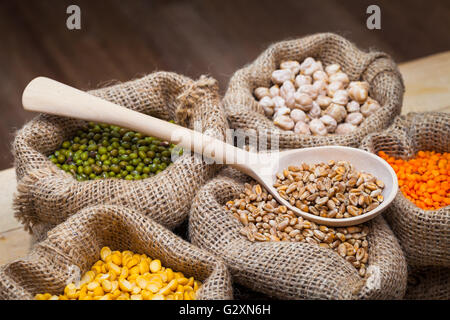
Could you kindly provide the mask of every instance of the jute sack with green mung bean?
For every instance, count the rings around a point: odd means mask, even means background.
[[[260,190],[249,194],[245,184],[252,181],[246,176],[234,170],[226,168],[215,178],[202,187],[194,199],[189,218],[189,236],[192,243],[211,252],[224,260],[232,275],[234,282],[274,298],[285,299],[402,299],[406,289],[407,273],[406,262],[398,242],[387,224],[381,216],[358,228],[358,238],[352,234],[345,235],[344,242],[347,237],[356,245],[363,235],[359,229],[366,229],[367,238],[360,247],[366,247],[368,255],[363,258],[359,257],[355,258],[355,252],[349,252],[350,256],[344,257],[330,247],[330,243],[319,242],[328,228],[314,229],[314,237],[310,234],[313,228],[311,222],[302,221],[297,230],[294,230],[300,222],[296,221],[292,232],[303,237],[285,241],[261,239],[256,232],[250,239],[246,233],[242,234],[244,223],[257,229],[264,228],[264,217],[275,212],[281,218],[290,212],[272,210],[273,205],[268,209],[264,200],[268,195]],[[240,197],[237,213],[248,213],[244,222],[226,207]],[[366,264],[363,276],[356,268],[358,261]],[[256,222],[250,222],[250,216],[254,217]]]
[[[46,239],[36,244],[31,252],[27,256],[0,267],[0,299],[16,300],[21,299],[34,299],[36,294],[45,293],[56,295],[62,294],[66,285],[77,282],[80,278],[100,257],[100,251],[102,247],[109,247],[113,250],[123,251],[128,250],[138,254],[145,254],[152,259],[159,259],[164,267],[170,268],[175,272],[182,272],[185,276],[193,277],[202,283],[195,299],[232,299],[231,279],[226,267],[222,261],[205,250],[196,247],[180,238],[164,227],[135,210],[117,206],[105,205],[100,205],[83,209],[50,231]]]
[[[13,146],[16,173],[18,181],[18,191],[14,201],[16,217],[33,233],[45,230],[62,222],[80,209],[97,204],[116,204],[138,209],[146,215],[169,228],[173,228],[185,220],[193,197],[200,186],[216,172],[217,165],[209,164],[191,155],[183,155],[161,172],[151,177],[140,180],[131,181],[110,178],[97,180],[77,181],[74,176],[58,168],[48,157],[81,128],[86,128],[89,124],[84,121],[48,115],[39,115],[18,131]],[[219,98],[217,81],[203,76],[197,81],[175,73],[157,72],[139,79],[92,91],[90,93],[128,108],[166,120],[174,120],[179,124],[199,130],[218,138],[223,138],[227,124]],[[36,239],[46,238],[44,234],[35,236]]]
[[[384,215],[404,250],[408,265],[416,267],[426,267],[431,266],[449,268],[450,264],[450,206],[443,207],[437,210],[423,210],[410,201],[399,191],[391,205]],[[390,156],[405,159],[412,158],[419,150],[433,150],[437,152],[450,152],[450,115],[446,113],[431,112],[427,113],[411,113],[396,117],[391,127],[381,132],[370,134],[362,141],[361,148],[370,152],[376,153],[383,151]]]
[[[267,135],[270,143],[273,136],[279,138],[279,148],[296,148],[326,145],[340,145],[358,147],[361,141],[367,134],[385,128],[391,123],[394,116],[400,114],[404,90],[402,78],[395,63],[387,54],[380,52],[365,52],[358,49],[353,43],[338,35],[330,33],[319,33],[301,38],[278,42],[267,48],[252,62],[233,74],[222,102],[232,129],[253,130],[257,133]],[[302,74],[293,80],[295,75],[286,70],[277,70],[283,62],[297,64],[298,68],[308,58],[315,58],[320,64],[320,68],[340,64],[345,80],[340,79],[331,83],[333,77],[329,76],[330,84],[341,84],[351,82],[367,85],[364,95],[376,100],[377,111],[372,113],[365,111],[366,105],[361,105],[361,114],[359,102],[347,100],[347,94],[343,87],[336,87],[345,94],[344,102],[336,96],[331,99],[334,93],[326,93],[327,89],[321,87],[319,78],[316,73],[306,76]],[[269,102],[257,101],[263,94],[257,93],[257,89],[265,90]],[[287,71],[289,76],[274,80],[276,71]],[[267,114],[268,107],[275,107],[274,120],[268,118],[274,110]],[[356,128],[352,123],[355,115],[361,117]],[[293,94],[283,94],[285,85],[290,83],[289,89]],[[324,105],[320,102],[312,102],[311,98],[325,100],[329,101]],[[347,130],[335,129],[337,124],[345,119],[348,123],[337,126]],[[333,127],[329,134],[323,135],[322,131],[327,132],[325,126]],[[272,80],[278,82],[269,89]],[[351,103],[356,103],[356,113]],[[301,88],[301,81],[308,83]],[[325,76],[323,71],[318,71],[322,73],[321,78]],[[295,132],[289,129],[293,129],[295,120]],[[308,109],[303,108],[306,102]],[[354,128],[350,133],[348,128]],[[307,117],[303,111],[308,112]],[[290,118],[285,116],[290,113]]]

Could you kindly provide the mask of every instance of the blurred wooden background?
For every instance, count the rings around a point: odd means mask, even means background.
[[[340,34],[355,42],[360,48],[381,50],[389,53],[398,63],[440,52],[450,50],[450,2],[446,0],[379,1],[351,0],[280,1],[276,0],[181,1],[173,0],[158,1],[142,0],[22,0],[18,1],[0,0],[0,89],[0,170],[13,166],[10,146],[14,132],[35,115],[22,111],[20,100],[22,90],[31,79],[39,75],[48,76],[84,90],[106,85],[110,80],[125,81],[158,70],[175,71],[195,78],[207,73],[219,80],[223,94],[229,78],[235,70],[251,61],[272,42],[318,32],[332,31]],[[66,28],[66,8],[71,4],[79,4],[82,14],[82,30],[72,32]],[[371,3],[381,6],[381,30],[367,30],[366,25],[366,9]]]

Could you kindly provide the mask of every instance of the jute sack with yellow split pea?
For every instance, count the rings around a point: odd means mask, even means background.
[[[0,299],[34,299],[36,294],[49,293],[53,295],[63,294],[65,286],[76,281],[91,268],[94,263],[100,259],[101,249],[106,246],[114,250],[122,251],[129,250],[135,253],[144,254],[153,259],[159,259],[164,267],[170,268],[174,271],[181,272],[187,277],[193,277],[203,283],[197,293],[197,299],[232,299],[231,279],[226,267],[222,261],[205,250],[196,247],[180,238],[164,227],[134,210],[117,206],[101,205],[93,207],[85,208],[48,232],[48,237],[35,245],[32,251],[27,256],[0,267]]]
[[[139,210],[156,221],[171,229],[181,224],[187,217],[191,201],[199,187],[215,174],[218,165],[207,163],[194,156],[185,154],[156,176],[136,181],[128,181],[120,179],[105,179],[78,182],[73,176],[58,168],[48,159],[48,155],[60,147],[61,143],[75,134],[78,129],[87,126],[87,122],[79,120],[48,115],[39,115],[18,131],[13,146],[16,173],[18,181],[18,191],[14,201],[16,216],[33,234],[37,240],[45,239],[45,231],[58,224],[85,207],[100,204],[121,205]],[[219,99],[217,80],[202,76],[197,82],[184,76],[168,72],[156,72],[139,79],[88,92],[89,93],[127,108],[166,120],[175,120],[178,124],[199,130],[217,138],[223,138],[228,125]]]
[[[401,248],[387,224],[381,216],[368,223],[369,231],[367,238],[368,244],[368,262],[366,275],[362,278],[355,267],[330,248],[323,248],[316,244],[284,241],[274,242],[252,242],[239,232],[243,225],[225,207],[226,203],[239,197],[244,191],[244,185],[250,179],[239,172],[226,168],[218,176],[202,187],[194,200],[189,217],[189,235],[192,243],[211,252],[225,261],[236,283],[278,299],[402,299],[405,292],[407,277],[407,266]]]
[[[431,266],[449,268],[450,264],[450,206],[443,207],[437,210],[423,210],[410,201],[399,191],[391,205],[384,215],[404,250],[408,265],[416,267],[427,267]],[[418,151],[425,150],[440,152],[450,152],[450,114],[435,112],[427,113],[412,113],[396,117],[392,125],[387,129],[381,132],[370,134],[362,141],[361,148],[372,153],[383,151],[388,155],[398,158],[407,159],[415,156]]]

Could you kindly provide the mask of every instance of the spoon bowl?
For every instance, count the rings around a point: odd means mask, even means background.
[[[307,148],[278,152],[269,156],[270,161],[270,165],[265,167],[263,171],[261,166],[254,165],[252,170],[256,173],[246,172],[251,176],[260,182],[263,187],[274,196],[277,201],[304,218],[322,225],[338,227],[348,226],[360,224],[374,218],[380,214],[386,209],[396,196],[398,189],[398,183],[396,174],[389,164],[381,158],[373,154],[360,149],[341,146],[320,146],[322,147]],[[277,179],[276,174],[289,166],[297,166],[304,162],[308,164],[317,164],[322,162],[326,163],[330,160],[338,161],[342,160],[347,161],[354,165],[355,169],[360,172],[370,173],[378,179],[384,182],[385,186],[381,193],[384,199],[378,207],[366,213],[354,217],[341,219],[320,217],[313,214],[302,211],[281,197],[277,191],[273,186]]]
[[[373,218],[385,210],[395,197],[398,189],[398,183],[395,173],[388,163],[379,157],[359,149],[337,146],[332,146],[298,149],[288,151],[267,153],[251,153],[220,140],[190,129],[122,107],[79,90],[45,77],[38,77],[31,81],[25,89],[22,98],[22,103],[25,110],[39,112],[91,121],[111,124],[127,128],[168,141],[209,158],[221,164],[227,164],[247,174],[256,180],[272,194],[274,198],[300,216],[323,225],[332,226],[347,226],[359,224]],[[302,162],[310,164],[321,162],[326,162],[330,160],[345,160],[353,164],[358,171],[364,171],[373,175],[384,182],[385,187],[382,193],[384,200],[378,207],[371,211],[355,217],[339,219],[325,218],[301,211],[282,198],[273,186],[276,179],[276,174],[291,165],[298,165]]]

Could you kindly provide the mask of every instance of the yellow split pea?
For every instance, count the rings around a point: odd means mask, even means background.
[[[153,260],[144,254],[140,255],[129,251],[112,251],[107,247],[103,247],[100,252],[101,259],[92,266],[91,270],[86,272],[78,283],[71,283],[66,286],[63,294],[58,296],[47,293],[43,294],[38,294],[34,297],[38,300],[195,300],[197,292],[201,285],[201,282],[196,280],[192,277],[186,278],[183,273],[173,271],[172,269],[163,267],[160,260],[157,259]]]

